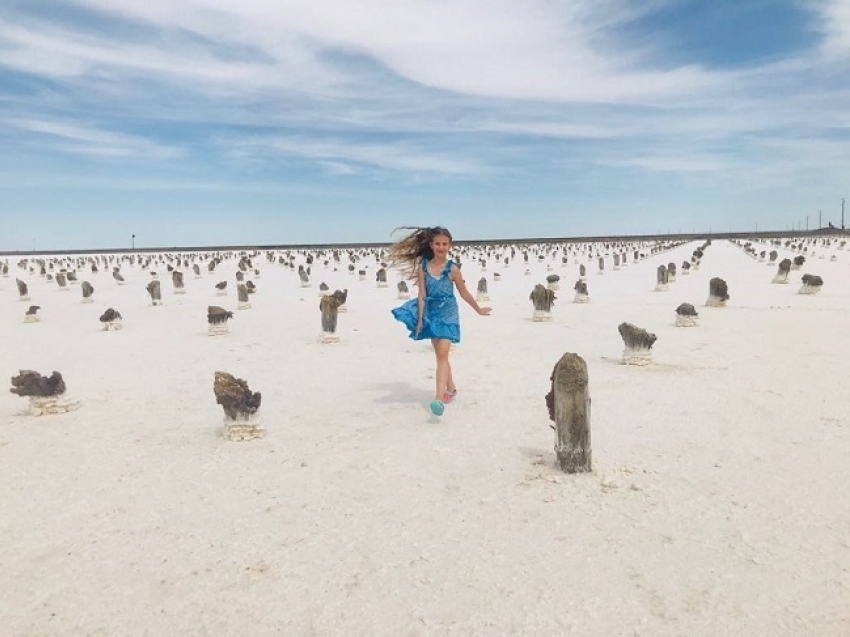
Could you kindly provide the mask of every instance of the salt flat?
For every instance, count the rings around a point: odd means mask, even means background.
[[[430,345],[412,342],[391,315],[398,273],[390,273],[390,288],[376,288],[372,257],[366,281],[315,262],[312,288],[301,288],[296,272],[258,256],[252,310],[236,311],[227,336],[207,336],[207,305],[236,309],[234,258],[198,280],[184,267],[187,294],[175,296],[164,266],[158,266],[165,305],[153,308],[145,290],[150,274],[125,264],[126,285],[118,286],[107,270],[78,277],[95,285],[94,304],[83,305],[78,285],[67,291],[10,263],[10,278],[0,278],[0,359],[6,379],[21,369],[61,372],[81,409],[65,415],[30,417],[25,399],[0,391],[0,631],[5,635],[628,635],[845,636],[850,634],[850,404],[845,386],[850,363],[850,251],[819,247],[786,286],[769,284],[777,268],[757,262],[732,243],[714,241],[698,269],[655,293],[656,266],[686,260],[700,243],[688,243],[613,272],[610,257],[603,276],[584,255],[591,304],[571,303],[579,264],[531,258],[526,276],[520,248],[509,268],[490,261],[486,272],[468,255],[462,268],[471,291],[480,276],[488,277],[493,315],[481,318],[461,302],[462,343],[450,355],[460,395],[439,421],[428,413],[435,367]],[[555,469],[545,396],[554,363],[569,350],[589,364],[594,473],[568,476]],[[264,439],[238,443],[221,438],[222,411],[211,391],[216,370],[229,371],[263,394]],[[319,344],[318,284],[350,290],[336,345]],[[623,366],[617,325],[626,320],[657,334],[652,367]],[[562,276],[552,323],[534,323],[528,293],[550,273]],[[31,303],[42,306],[40,323],[24,324],[14,276],[29,282]],[[725,278],[732,296],[726,308],[704,308],[710,277]],[[702,317],[698,328],[674,328],[674,308],[692,302]],[[804,271],[824,277],[824,291],[812,297],[796,294]],[[97,318],[109,306],[123,313],[124,330],[104,333]],[[214,283],[229,280],[229,297],[215,297]]]

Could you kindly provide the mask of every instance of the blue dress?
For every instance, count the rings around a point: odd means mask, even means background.
[[[410,337],[415,340],[422,340],[435,338],[449,340],[454,343],[460,342],[460,332],[458,306],[454,293],[454,285],[449,277],[453,263],[450,259],[438,277],[434,277],[428,270],[428,260],[423,258],[421,266],[423,270],[426,292],[423,325],[419,335],[415,336],[415,330],[418,319],[418,299],[412,299],[392,310],[393,316],[407,327],[410,332]]]

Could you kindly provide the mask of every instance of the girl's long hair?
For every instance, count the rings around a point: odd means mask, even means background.
[[[415,277],[416,268],[421,258],[433,259],[434,255],[429,243],[437,236],[440,235],[448,237],[450,242],[454,241],[451,234],[445,227],[423,227],[404,226],[395,229],[393,233],[402,230],[414,230],[409,235],[392,245],[389,252],[388,259],[392,266],[402,266],[405,276],[410,279]]]

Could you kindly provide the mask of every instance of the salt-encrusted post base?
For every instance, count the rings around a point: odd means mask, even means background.
[[[552,291],[558,291],[560,290],[560,286],[558,282],[554,282],[552,283],[548,283],[548,289]]]
[[[81,302],[84,304],[90,304],[94,302],[92,297],[84,297]]]
[[[674,274],[669,274],[669,269],[668,271],[668,283],[672,283],[676,281],[676,275]]]
[[[80,401],[70,399],[64,393],[57,396],[50,396],[46,397],[34,396],[30,396],[30,413],[35,416],[58,414],[66,413],[78,409],[81,405]]]
[[[385,281],[381,281],[377,282],[377,287],[380,288],[385,288],[389,287],[387,282]]]
[[[28,314],[29,315],[25,315],[23,322],[26,323],[35,323],[40,322],[40,318],[36,315],[32,315]]]
[[[578,293],[577,292],[574,298],[574,303],[589,303],[590,301],[589,295]]]
[[[31,298],[28,294],[26,295],[19,296],[19,301],[24,302],[29,301],[32,299]]]
[[[693,270],[699,270],[700,265],[697,261],[692,267]]]
[[[804,284],[798,291],[799,294],[805,294],[809,295],[816,294],[820,292],[823,286],[810,286]]]
[[[223,291],[217,291],[215,295],[215,296],[220,297],[228,296],[227,295],[227,291],[225,290],[221,290]]]
[[[123,329],[123,325],[121,319],[116,319],[112,321],[108,321],[104,322],[103,331],[118,331]]]
[[[338,334],[334,333],[322,332],[319,337],[319,342],[323,344],[332,344],[340,342],[340,338]]]
[[[229,333],[229,328],[227,324],[210,324],[208,330],[209,336],[216,336],[225,335]]]
[[[552,321],[552,313],[548,311],[542,310],[535,310],[532,317],[532,322],[547,322]]]
[[[690,271],[691,270],[687,269],[682,271],[682,275],[689,275]]]
[[[410,299],[410,293],[408,292],[399,292],[397,298],[400,300],[406,300]]]
[[[676,315],[675,327],[694,327],[698,326],[698,317],[694,316],[690,316]]]
[[[649,349],[640,348],[636,349],[627,347],[623,351],[621,363],[624,365],[647,366],[652,364],[652,351]]]
[[[479,303],[485,303],[490,301],[490,298],[488,294],[480,292],[478,292],[476,296],[476,302]]]
[[[172,292],[176,295],[184,295],[186,292],[185,288],[175,288]]]
[[[233,441],[243,441],[261,438],[265,435],[265,430],[258,417],[254,416],[243,420],[233,420],[225,418],[224,423],[223,436],[226,440]]]
[[[152,306],[157,307],[157,306],[161,306],[163,304],[162,300],[152,300]]]
[[[250,302],[244,303],[246,302],[242,302],[237,304],[237,310],[246,310],[251,309],[252,306]]]
[[[348,310],[346,305],[340,305],[337,311],[340,313],[346,313]]]
[[[526,269],[524,273],[525,276],[529,276],[531,273],[530,269]]]
[[[69,289],[66,285],[66,287],[59,287],[59,290],[60,292],[65,291],[69,291]]]
[[[366,280],[366,275],[358,275],[358,280]]]
[[[310,288],[312,287],[312,283],[308,281],[302,281],[300,285],[301,288]]]
[[[658,283],[655,288],[656,293],[657,292],[664,292],[668,291],[668,285],[660,283]]]
[[[718,297],[710,294],[706,302],[706,306],[711,307],[726,307],[726,301],[720,297]]]
[[[773,278],[772,283],[775,284],[787,284],[789,283],[788,276],[787,274],[778,274]]]

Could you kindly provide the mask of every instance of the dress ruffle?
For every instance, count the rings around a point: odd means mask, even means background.
[[[418,319],[418,299],[412,299],[392,310],[393,316],[407,327],[413,340],[425,340],[434,338],[441,339],[447,339],[454,343],[460,343],[460,327],[458,322],[446,321],[436,316],[430,316],[435,313],[428,310],[428,302],[426,298],[426,310],[422,328],[418,336],[415,335],[415,330]],[[456,301],[451,300],[456,306]]]

